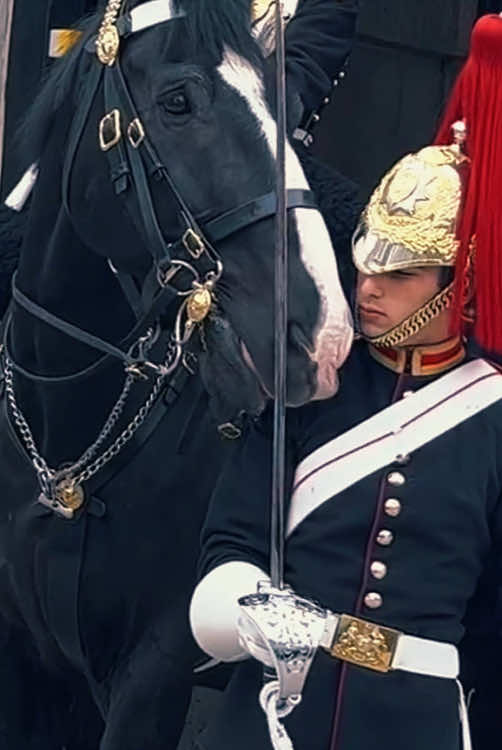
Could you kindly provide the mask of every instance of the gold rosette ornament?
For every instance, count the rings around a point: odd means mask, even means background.
[[[120,43],[120,38],[118,30],[115,24],[121,9],[123,0],[109,0],[105,12],[96,43],[96,53],[101,63],[109,66],[113,65],[118,54]]]

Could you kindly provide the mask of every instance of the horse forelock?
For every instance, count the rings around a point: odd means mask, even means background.
[[[197,49],[201,48],[214,58],[221,57],[225,48],[229,48],[244,58],[256,63],[261,59],[260,49],[251,34],[250,5],[250,0],[183,0],[174,0],[176,6],[185,12],[189,37]]]

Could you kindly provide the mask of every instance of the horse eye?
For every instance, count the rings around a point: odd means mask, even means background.
[[[169,114],[174,115],[181,115],[190,113],[191,110],[189,101],[184,92],[180,90],[176,90],[165,95],[161,103],[162,109]]]

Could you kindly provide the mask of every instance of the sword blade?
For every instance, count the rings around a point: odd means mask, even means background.
[[[272,586],[283,589],[284,553],[285,460],[286,428],[287,331],[288,311],[288,247],[287,224],[286,167],[286,95],[285,50],[283,0],[277,0],[275,10],[276,38],[276,86],[277,108],[277,152],[276,175],[277,209],[275,232],[276,253],[275,260],[275,323],[274,370],[275,384],[274,423],[271,517],[270,569]]]

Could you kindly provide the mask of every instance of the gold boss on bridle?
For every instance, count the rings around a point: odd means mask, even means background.
[[[96,53],[101,63],[105,65],[113,65],[117,56],[120,45],[120,38],[118,30],[116,26],[116,21],[120,12],[123,0],[109,0],[98,34],[96,42]]]

